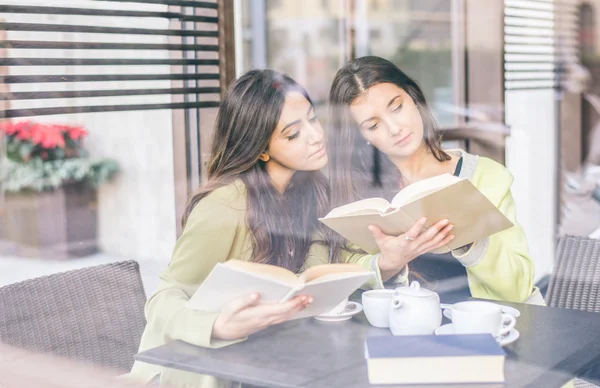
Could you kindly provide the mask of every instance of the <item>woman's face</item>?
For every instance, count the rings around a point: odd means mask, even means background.
[[[322,169],[328,163],[328,157],[325,146],[323,129],[316,115],[313,107],[305,97],[300,92],[291,92],[286,95],[280,119],[270,139],[267,152],[270,158],[267,164],[271,163],[271,167],[277,166],[293,171],[313,171]]]
[[[350,105],[350,111],[353,118],[359,126],[360,132],[364,139],[392,159],[397,158],[403,158],[414,154],[424,141],[424,131],[422,118],[412,98],[401,88],[391,83],[380,83],[369,88]]]

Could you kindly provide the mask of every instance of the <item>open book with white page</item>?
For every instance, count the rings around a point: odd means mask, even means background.
[[[188,302],[186,307],[207,312],[218,312],[228,303],[233,300],[255,292],[259,293],[261,297],[261,302],[274,303],[280,303],[288,300],[297,295],[303,294],[312,296],[314,300],[311,305],[296,315],[293,319],[316,316],[330,311],[362,285],[374,276],[373,272],[355,264],[325,264],[312,267],[298,275],[286,269],[272,265],[231,259],[223,263],[218,263]]]
[[[428,217],[424,230],[441,220],[447,219],[455,226],[451,233],[456,237],[447,244],[432,252],[435,253],[445,253],[512,227],[513,223],[501,212],[467,179],[460,178],[450,174],[442,174],[410,185],[402,189],[390,202],[381,198],[369,198],[338,207],[332,210],[324,217],[319,220],[348,240],[370,253],[377,253],[379,249],[368,227],[370,224],[378,226],[387,235],[398,236],[408,230],[422,217]]]

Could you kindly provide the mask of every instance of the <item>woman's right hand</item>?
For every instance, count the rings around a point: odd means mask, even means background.
[[[232,301],[226,305],[218,316],[213,326],[212,337],[224,340],[235,340],[246,337],[269,326],[287,321],[311,304],[314,298],[305,295],[297,296],[284,303],[261,303],[259,293],[254,293]]]
[[[381,256],[379,262],[379,266],[382,273],[382,277],[389,277],[390,274],[395,274],[402,270],[408,263],[420,255],[436,249],[449,243],[455,237],[451,232],[453,225],[447,220],[442,220],[427,229],[423,231],[426,223],[426,218],[421,218],[404,234],[396,237],[386,235],[377,227],[373,225],[369,226],[370,231],[371,231],[380,250]]]

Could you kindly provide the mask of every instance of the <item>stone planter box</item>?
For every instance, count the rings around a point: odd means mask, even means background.
[[[66,259],[88,255],[97,251],[97,228],[96,191],[81,183],[71,183],[51,192],[37,193],[33,192],[21,193],[5,193],[5,208],[0,221],[0,254],[46,259]]]

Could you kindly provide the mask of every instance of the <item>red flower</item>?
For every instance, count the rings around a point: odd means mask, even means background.
[[[30,127],[22,126],[16,126],[15,131],[15,135],[18,139],[23,140],[30,140],[32,136],[32,132]]]
[[[40,144],[44,148],[56,148],[54,147],[65,148],[65,140],[61,128],[57,126],[48,125],[38,129],[41,134],[39,143],[32,140],[35,144]]]
[[[28,147],[24,155],[21,150],[14,151],[9,155],[12,159],[25,162],[32,158],[39,157],[45,160],[53,160],[59,158],[69,158],[78,156],[82,148],[81,140],[87,135],[87,131],[81,126],[76,126],[56,124],[46,124],[29,121],[13,122],[6,121],[0,123],[0,136],[6,135],[10,141],[12,139],[25,144],[29,143],[35,147]],[[57,152],[60,148],[63,152]]]
[[[31,136],[31,129],[34,124],[25,120],[24,122],[15,123],[7,122],[3,123],[0,129],[4,133],[9,136],[13,136],[21,140],[29,140]]]
[[[69,137],[70,138],[75,141],[81,139],[86,136],[87,136],[87,131],[84,129],[80,127],[76,127],[72,126],[74,127],[67,127],[67,133]]]
[[[0,123],[0,132],[2,132],[9,136],[14,135],[17,129],[16,126],[11,123],[11,122],[6,121]]]

